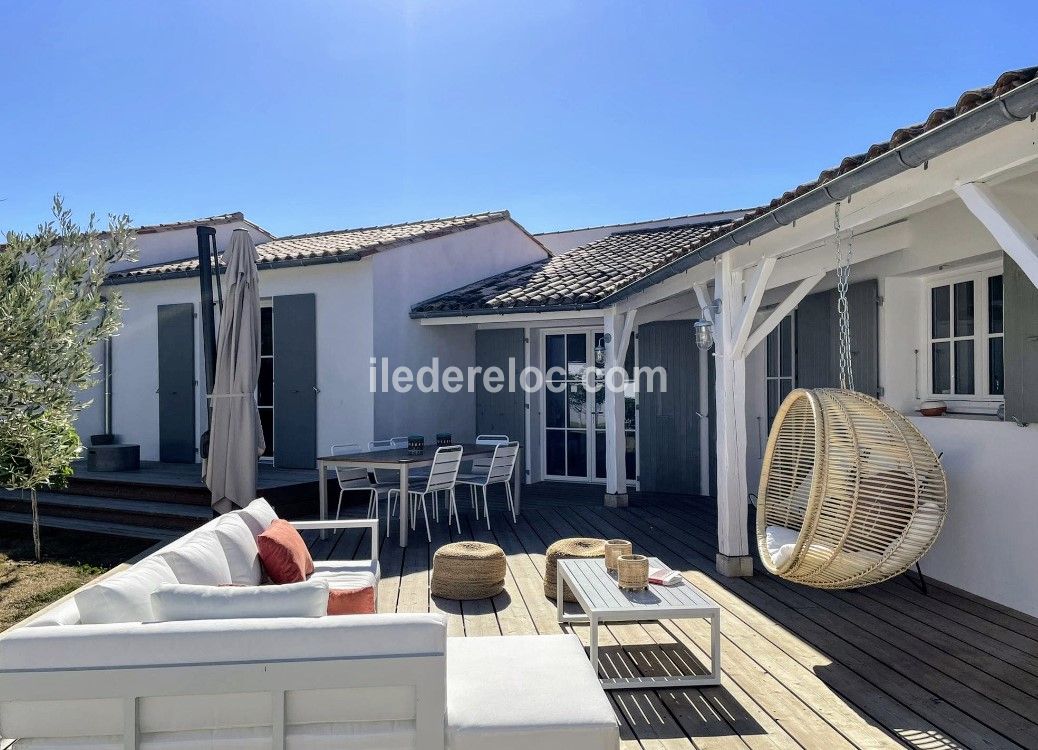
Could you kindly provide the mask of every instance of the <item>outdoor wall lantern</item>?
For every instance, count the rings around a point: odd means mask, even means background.
[[[700,319],[695,321],[694,326],[694,336],[696,344],[700,350],[707,351],[714,345],[714,339],[712,329],[712,323],[708,320]]]
[[[611,339],[611,334],[605,333],[594,349],[595,360],[596,366],[600,367],[604,366],[605,362],[606,344],[610,343]]]
[[[703,351],[707,351],[712,348],[715,342],[713,332],[713,325],[711,320],[716,319],[721,312],[721,304],[720,300],[715,300],[708,305],[711,315],[709,319],[705,318],[696,320],[694,324],[694,339],[699,349]]]

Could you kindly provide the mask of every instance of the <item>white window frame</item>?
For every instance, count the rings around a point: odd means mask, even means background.
[[[924,391],[928,400],[940,400],[948,403],[949,412],[994,414],[1004,399],[1004,395],[990,394],[989,341],[995,338],[1004,338],[1004,324],[1003,333],[989,334],[989,315],[988,278],[1003,274],[1002,262],[996,261],[971,267],[938,273],[925,277],[924,284],[922,324],[922,349],[925,354]],[[936,341],[957,341],[971,338],[974,342],[974,394],[947,394],[933,393],[933,363],[932,344]],[[954,287],[956,283],[972,281],[974,290],[974,334],[970,336],[954,336]],[[949,337],[934,339],[932,335],[932,289],[944,286],[950,287],[950,303]],[[951,347],[951,377],[954,388],[954,342]]]
[[[259,462],[265,464],[273,464],[275,459],[273,452],[273,446],[267,446],[271,451],[271,455],[264,455],[259,457]],[[273,298],[261,298],[260,303],[261,309],[272,309],[273,305]],[[257,411],[268,409],[273,416],[273,403],[269,406],[260,406],[258,403],[258,387],[257,390]],[[261,348],[260,360],[270,359],[273,365],[273,351],[268,355],[263,355]],[[273,419],[271,425],[271,436],[273,440]],[[270,325],[273,329],[273,318]],[[273,370],[272,372],[272,386],[273,384]],[[272,339],[273,337],[273,330],[272,331]]]
[[[547,385],[541,388],[539,396],[541,418],[539,426],[541,447],[539,459],[541,476],[544,480],[602,485],[606,485],[606,479],[595,477],[595,439],[597,438],[594,419],[593,399],[589,399],[587,404],[588,436],[586,443],[588,477],[572,477],[547,473],[547,429],[573,429],[571,428],[548,428],[546,424],[546,399]],[[594,336],[603,332],[603,327],[555,327],[540,329],[540,365],[542,373],[547,372],[547,336],[552,335],[587,334],[587,355],[589,364],[594,364]],[[635,389],[635,453],[636,477],[627,477],[627,486],[639,490],[641,482],[637,479],[640,475],[640,389]],[[630,346],[634,346],[634,368],[638,368],[638,338],[636,329],[632,334]]]
[[[772,333],[780,333],[782,323],[785,319],[766,337],[764,343],[765,365],[764,369],[765,379],[765,392],[764,396],[765,418],[768,417],[769,408],[768,399],[769,387],[772,381],[776,381],[781,385],[782,381],[789,381],[791,391],[797,387],[797,354],[796,343],[797,323],[795,309],[786,316],[791,321],[790,330],[790,375],[768,375],[769,364],[767,350]],[[772,426],[769,421],[767,425],[769,432]],[[778,357],[781,359],[781,348]],[[779,367],[781,373],[781,361]]]

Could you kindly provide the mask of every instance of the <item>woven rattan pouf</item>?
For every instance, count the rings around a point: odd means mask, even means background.
[[[544,588],[545,595],[554,600],[557,595],[557,560],[562,559],[585,558],[604,558],[604,540],[591,538],[568,538],[557,541],[550,545],[546,553]],[[563,601],[575,602],[576,600],[568,586],[564,586]]]
[[[467,600],[491,598],[503,591],[506,571],[506,561],[503,551],[496,545],[472,541],[467,541],[448,544],[439,548],[434,554],[431,587],[431,595],[454,600]]]

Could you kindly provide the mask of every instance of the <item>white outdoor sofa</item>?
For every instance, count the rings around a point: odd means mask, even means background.
[[[540,750],[617,750],[619,743],[617,721],[576,636],[446,638],[446,618],[432,614],[391,614],[84,624],[75,599],[71,599],[0,635],[0,738],[15,739],[14,749],[110,748],[247,750],[273,748],[299,750],[343,748],[456,750],[536,748]],[[196,552],[226,517],[220,517],[103,582],[108,590],[145,585],[156,556],[191,544]],[[378,578],[378,532],[372,533],[372,560],[317,563],[315,574],[348,579],[352,585]],[[302,529],[371,527],[377,520],[296,523]],[[221,570],[236,567],[233,560],[206,560]]]

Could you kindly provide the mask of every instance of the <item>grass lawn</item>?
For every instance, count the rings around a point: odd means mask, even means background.
[[[18,524],[0,524],[0,632],[99,575],[152,546],[152,541],[43,528],[41,534],[43,561],[38,563],[34,559],[31,526]]]

